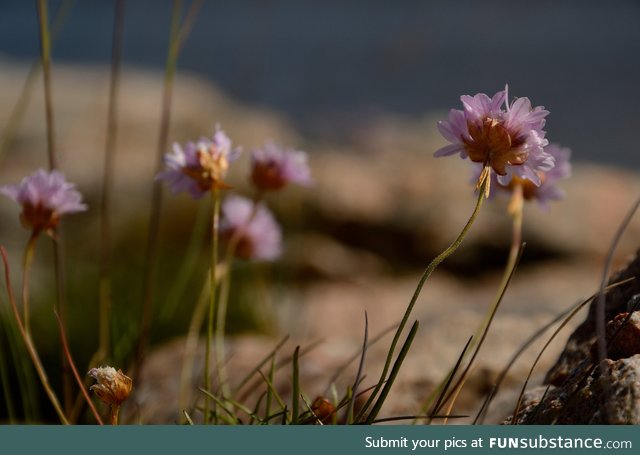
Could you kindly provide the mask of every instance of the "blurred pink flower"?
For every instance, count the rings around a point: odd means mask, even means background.
[[[173,147],[173,152],[165,155],[165,162],[167,169],[159,174],[156,178],[167,182],[174,193],[186,191],[195,199],[200,198],[215,186],[222,188],[228,187],[224,181],[229,165],[233,161],[240,155],[240,148],[232,149],[231,141],[218,125],[212,138],[203,137],[196,142],[189,142],[183,147],[176,142]]]
[[[312,181],[307,161],[307,153],[291,149],[285,149],[272,142],[266,142],[262,148],[255,150],[252,154],[252,168],[251,179],[255,186],[261,190],[278,190],[284,187],[289,183],[294,183],[302,185],[310,185]]]
[[[282,247],[282,237],[281,230],[270,211],[261,203],[256,205],[252,200],[240,196],[230,195],[223,201],[222,210],[221,234],[228,239],[237,236],[237,243],[235,254],[242,259],[259,260],[265,260],[269,261],[277,259],[281,255]]]
[[[545,148],[545,152],[549,153],[555,160],[555,165],[550,171],[538,171],[538,176],[541,183],[537,187],[531,180],[523,179],[514,176],[510,182],[506,185],[500,184],[494,174],[492,174],[491,195],[495,194],[494,189],[511,192],[516,185],[521,185],[523,198],[526,200],[536,200],[542,208],[547,208],[549,201],[562,199],[566,195],[564,191],[555,185],[560,180],[570,177],[571,173],[571,165],[570,160],[571,152],[569,148],[562,147],[557,144],[552,143]],[[482,169],[479,165],[475,170],[474,175],[474,181],[478,178]]]
[[[22,206],[21,220],[24,226],[31,229],[36,233],[43,231],[51,233],[57,226],[62,215],[84,211],[88,208],[82,201],[82,195],[75,189],[75,185],[66,181],[63,174],[55,170],[48,172],[41,169],[24,178],[19,184],[0,186],[0,193],[15,201]]]
[[[484,92],[473,96],[465,95],[461,97],[464,110],[450,109],[448,120],[438,122],[438,130],[451,144],[436,151],[434,156],[439,157],[459,153],[462,158],[470,157],[471,161],[491,167],[497,175],[497,181],[506,186],[513,176],[532,181],[536,186],[541,184],[537,171],[548,171],[554,166],[554,158],[543,149],[548,143],[543,128],[545,124],[545,117],[550,113],[540,106],[533,108],[528,98],[518,98],[509,105],[508,100],[508,87],[489,98]]]

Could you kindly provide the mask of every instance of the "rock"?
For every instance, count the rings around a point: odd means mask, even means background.
[[[590,424],[599,425],[640,425],[640,354],[617,360],[605,359],[597,369],[588,368],[587,362],[583,365],[582,374],[574,375],[559,387],[549,385],[549,390],[545,387],[539,387],[528,393],[523,401],[523,405],[516,421],[517,424],[531,424],[536,425],[557,424],[580,425]],[[507,423],[513,423],[511,418]]]
[[[591,303],[587,318],[570,336],[565,349],[556,363],[547,374],[544,382],[555,385],[561,385],[575,368],[585,360],[591,358],[591,351],[596,338],[595,318],[596,314],[596,301]],[[640,280],[636,279],[616,287],[608,292],[605,298],[605,317],[608,321],[614,319],[617,315],[629,311],[629,306],[640,292]],[[612,284],[630,278],[637,278],[640,274],[640,255],[636,254],[635,258],[623,269],[612,276],[608,283]]]
[[[509,419],[509,423],[528,424],[640,424],[640,322],[640,312],[629,309],[640,293],[640,283],[635,279],[608,291],[605,301],[605,312],[608,319],[606,334],[607,358],[600,362],[597,361],[596,336],[595,329],[596,301],[592,302],[587,318],[573,333],[559,359],[546,376],[547,387],[540,387],[531,391],[524,397],[520,413]],[[612,276],[608,283],[614,283],[630,277],[637,277],[640,270],[640,256],[636,255],[635,259],[622,270]]]

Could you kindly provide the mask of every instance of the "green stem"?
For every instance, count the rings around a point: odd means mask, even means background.
[[[220,285],[220,292],[216,315],[216,351],[218,380],[220,385],[223,397],[230,397],[231,393],[224,361],[224,337],[226,329],[226,320],[229,298],[233,259],[238,245],[244,234],[244,229],[240,228],[233,233],[227,243],[225,254],[224,263],[226,266],[226,272],[222,278]],[[256,215],[262,195],[258,194],[255,198],[252,210],[246,222],[245,226],[247,226],[252,222]]]
[[[35,244],[39,233],[35,230],[30,237],[26,246],[24,255],[23,266],[23,281],[22,292],[23,314],[24,325],[26,333],[30,335],[30,317],[29,294],[29,281],[35,249]]]
[[[468,233],[480,210],[486,195],[486,191],[490,181],[489,172],[483,172],[483,177],[479,184],[477,201],[474,209],[469,219],[455,240],[427,266],[420,279],[410,302],[396,331],[390,347],[388,353],[380,378],[369,398],[358,414],[356,422],[360,421],[384,384],[386,380],[387,373],[390,367],[397,344],[426,281],[437,267],[441,263],[456,251]]]
[[[205,349],[204,389],[208,390],[211,384],[210,379],[210,355],[211,343],[213,338],[214,318],[216,311],[217,266],[218,258],[218,242],[219,222],[220,200],[220,190],[215,184],[211,191],[213,210],[212,209],[211,268],[210,297],[207,330],[207,337]],[[206,425],[209,421],[210,397],[205,394],[205,410],[204,421]],[[221,361],[216,354],[216,365]],[[218,353],[219,348],[216,342],[216,353]]]
[[[207,277],[201,291],[192,315],[186,338],[180,380],[179,409],[184,411],[189,405],[191,398],[191,385],[193,373],[193,366],[198,345],[199,334],[206,316],[208,307],[207,303],[208,291],[210,288],[210,279],[211,275],[208,271]]]

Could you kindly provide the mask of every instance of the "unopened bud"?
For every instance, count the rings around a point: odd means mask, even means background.
[[[87,373],[98,382],[89,388],[105,403],[114,406],[118,406],[127,399],[132,389],[133,381],[120,370],[116,371],[113,367],[106,366],[106,367],[93,368]]]

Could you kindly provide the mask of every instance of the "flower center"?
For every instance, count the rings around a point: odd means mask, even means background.
[[[546,173],[542,171],[537,171],[537,174],[540,180],[540,186],[536,186],[535,183],[528,179],[524,179],[520,177],[514,175],[508,185],[503,188],[513,191],[516,185],[520,185],[522,188],[522,194],[524,199],[527,200],[533,199],[535,197],[538,190],[544,183],[546,179]]]
[[[182,172],[189,177],[197,182],[199,188],[203,191],[209,191],[215,184],[221,187],[225,186],[222,180],[228,169],[229,163],[225,155],[217,152],[213,144],[209,150],[197,150],[198,165],[186,166],[182,168]]]
[[[286,185],[286,181],[283,177],[280,171],[280,166],[275,162],[270,160],[265,162],[258,162],[254,164],[252,172],[252,180],[258,188],[274,190],[278,190],[282,188]]]
[[[38,232],[43,231],[47,231],[55,229],[59,223],[60,217],[55,210],[45,207],[41,204],[33,205],[29,203],[25,203],[20,218],[24,226]]]
[[[520,165],[527,161],[528,154],[521,150],[521,146],[525,141],[510,133],[501,121],[493,118],[485,118],[481,123],[468,123],[468,129],[472,140],[462,139],[465,145],[466,152],[472,161],[490,165],[498,175],[506,175],[506,165]]]

